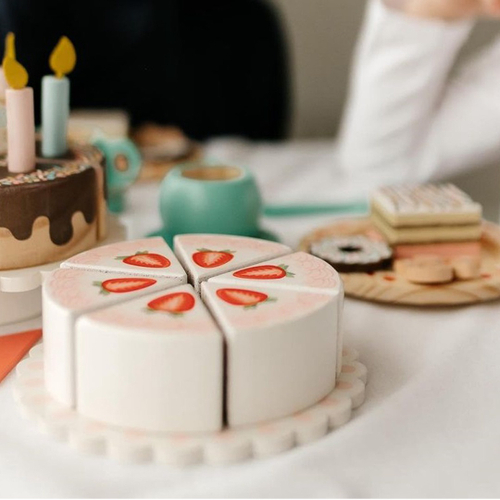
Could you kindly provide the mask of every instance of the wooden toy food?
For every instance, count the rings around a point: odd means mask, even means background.
[[[481,259],[474,256],[461,256],[451,259],[445,259],[441,257],[433,255],[420,255],[410,259],[402,259],[395,261],[394,270],[409,281],[413,283],[430,284],[448,283],[454,279],[459,280],[468,280],[480,278]]]
[[[90,146],[71,145],[67,158],[47,160],[39,159],[34,170],[23,174],[14,174],[5,167],[0,165],[0,203],[3,208],[0,213],[0,270],[22,268],[41,265],[61,260],[92,247],[106,236],[106,211],[104,177],[101,154],[94,148]]]
[[[337,302],[340,290],[338,286],[335,294],[316,294],[262,286],[236,285],[232,288],[210,281],[202,284],[202,295],[224,331],[226,337],[227,367],[226,411],[228,426],[246,425],[286,416],[312,405],[334,389],[335,383],[335,358],[337,354]]]
[[[461,256],[455,258],[451,260],[451,265],[452,265],[455,277],[460,280],[464,280],[475,279],[479,277],[481,273],[481,261],[480,257],[476,256]]]
[[[252,238],[216,235],[181,235],[175,238],[175,253],[159,238],[123,242],[87,251],[68,260],[45,281],[44,288],[44,358],[46,389],[52,398],[90,419],[107,424],[150,432],[213,432],[223,428],[254,424],[295,414],[315,404],[334,390],[340,372],[342,351],[341,322],[343,287],[337,272],[324,261],[303,252],[293,253],[287,246]]]
[[[395,259],[399,259],[412,258],[421,255],[434,255],[449,259],[464,256],[476,257],[480,259],[481,255],[481,244],[479,240],[477,241],[449,242],[439,243],[430,243],[396,245],[393,248]]]
[[[480,239],[483,232],[483,225],[481,219],[482,209],[480,204],[473,201],[468,195],[452,184],[425,184],[423,185],[411,185],[391,186],[379,188],[372,197],[372,220],[385,237],[393,246],[395,260],[394,269],[400,277],[406,278],[410,283],[426,285],[447,284],[453,280],[472,280],[480,277],[482,245]]]
[[[197,432],[218,430],[222,427],[223,369],[223,338],[214,321],[191,285],[184,285],[90,313],[78,320],[76,328],[77,378],[76,390],[78,411],[90,418],[116,425],[160,432],[165,431]]]
[[[452,266],[440,257],[432,256],[421,256],[410,259],[404,259],[396,261],[395,270],[409,281],[413,283],[426,284],[431,284],[446,283],[452,281],[454,276]]]
[[[372,219],[375,224],[391,244],[410,243],[422,243],[477,240],[481,237],[481,221],[482,209],[480,204],[473,201],[468,195],[452,184],[425,184],[417,185],[387,186],[378,189],[372,197]]]
[[[158,278],[152,279],[144,277],[128,276],[118,273],[102,273],[97,271],[78,269],[57,269],[44,281],[42,294],[44,339],[46,363],[46,384],[48,390],[56,400],[70,406],[75,405],[75,322],[81,315],[119,302],[176,285],[178,281],[171,278]]]
[[[175,252],[188,274],[196,290],[200,289],[200,283],[213,276],[219,275],[231,270],[235,270],[243,266],[249,266],[276,257],[290,253],[290,249],[284,245],[259,239],[243,237],[235,237],[212,234],[201,235],[196,234],[177,235],[174,240],[174,246]]]
[[[500,295],[500,226],[482,220],[481,226],[482,230],[481,240],[468,242],[424,243],[417,245],[405,245],[404,251],[410,250],[406,257],[399,258],[398,250],[402,245],[396,245],[395,250],[396,255],[392,268],[374,272],[353,272],[341,274],[346,294],[366,300],[416,306],[439,306],[469,304],[499,299]],[[339,220],[322,227],[318,227],[303,238],[299,247],[302,251],[310,251],[313,244],[329,237],[349,237],[357,235],[369,236],[379,241],[379,235],[374,231],[373,220],[366,218]],[[405,264],[405,260],[426,255],[440,258],[448,266],[444,273],[447,281],[439,283],[417,283],[409,281],[401,271],[401,266]],[[456,263],[462,263],[460,272]],[[453,279],[449,280],[450,268]]]
[[[172,251],[161,237],[156,237],[118,243],[101,247],[77,255],[60,264],[62,268],[88,269],[106,272],[117,272],[127,274],[157,277],[167,277],[182,283],[186,282],[186,273]]]
[[[371,272],[387,268],[389,267],[392,261],[392,250],[385,242],[373,240],[363,235],[354,235],[356,236],[333,237],[329,237],[313,243],[310,248],[311,253],[327,261],[339,272]]]

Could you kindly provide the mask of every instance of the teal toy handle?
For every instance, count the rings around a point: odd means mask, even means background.
[[[142,160],[140,152],[131,139],[125,137],[116,139],[112,139],[104,137],[99,137],[93,141],[93,145],[100,149],[105,157],[108,166],[107,169],[111,175],[111,179],[113,179],[115,171],[122,173],[124,177],[131,178],[136,178],[139,172],[141,166]],[[121,155],[125,158],[128,163],[121,165],[117,162],[117,158]]]
[[[112,212],[119,213],[123,211],[124,207],[124,194],[127,188],[131,186],[139,176],[142,160],[140,152],[133,142],[128,137],[118,138],[109,138],[101,136],[93,140],[93,145],[100,149],[105,158],[106,164],[106,179],[109,198],[108,207]]]
[[[121,154],[127,157],[129,165],[129,170],[137,174],[136,177],[138,176],[142,162],[142,158],[139,150],[132,140],[128,138],[123,138],[120,143]]]
[[[361,215],[369,213],[369,206],[367,202],[359,199],[358,201],[334,204],[310,204],[276,205],[266,205],[264,208],[264,215],[270,217],[290,217],[310,215],[333,214],[357,214]]]

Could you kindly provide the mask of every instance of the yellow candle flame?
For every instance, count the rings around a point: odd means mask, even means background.
[[[13,58],[14,59],[16,58],[15,43],[15,37],[14,33],[10,32],[6,35],[5,43],[4,58],[9,57]]]
[[[3,69],[6,81],[12,89],[16,89],[18,90],[23,88],[27,85],[28,81],[28,74],[25,68],[14,58],[8,56],[4,58],[3,65]]]
[[[62,36],[50,56],[49,61],[49,65],[54,72],[57,78],[61,78],[65,75],[69,73],[74,69],[76,62],[76,51],[71,41],[66,36]]]

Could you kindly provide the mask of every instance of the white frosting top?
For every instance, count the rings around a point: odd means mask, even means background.
[[[407,215],[452,213],[461,214],[476,214],[480,216],[482,211],[481,205],[475,202],[465,193],[453,184],[432,184],[388,186],[380,188],[374,193],[372,200],[382,208],[392,214],[396,214]]]

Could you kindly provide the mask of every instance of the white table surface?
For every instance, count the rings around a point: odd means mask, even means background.
[[[263,461],[252,461],[228,467],[199,466],[185,470],[157,465],[125,465],[104,458],[81,455],[64,443],[53,442],[20,417],[12,397],[13,375],[0,384],[0,497],[347,497],[415,497],[492,497],[500,494],[500,302],[455,309],[418,309],[384,306],[347,299],[345,307],[346,343],[358,349],[370,372],[366,403],[355,413],[350,423],[315,443]],[[332,174],[335,160],[331,145],[324,143],[251,147],[237,143],[216,142],[207,149],[212,156],[249,165],[256,172],[267,202],[321,201],[347,199],[360,190]],[[129,210],[123,219],[130,227],[133,238],[159,226],[156,187],[138,185],[129,194]],[[279,233],[285,243],[295,245],[304,232],[332,218],[323,216],[265,220],[265,226]]]

